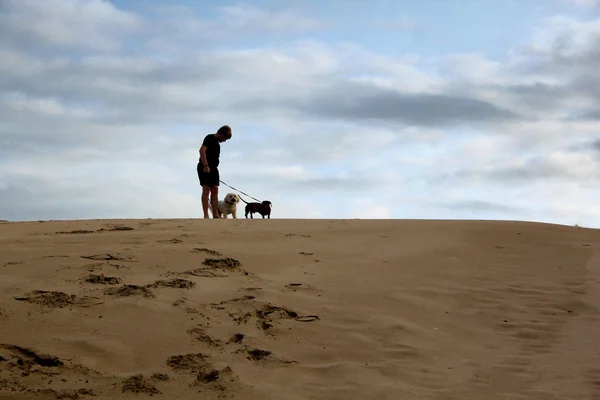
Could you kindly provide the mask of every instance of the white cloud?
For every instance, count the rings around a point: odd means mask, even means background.
[[[388,219],[392,217],[391,207],[378,205],[370,205],[369,207],[365,206],[365,210],[358,210],[350,213],[349,218],[370,219]]]
[[[261,29],[279,31],[302,30],[310,30],[322,27],[321,23],[317,20],[299,15],[291,10],[268,11],[257,7],[245,5],[237,5],[233,6],[225,6],[220,8],[220,14],[217,23],[225,26],[229,28],[244,29],[248,28],[253,29]]]
[[[199,189],[195,169],[202,138],[226,122],[234,127],[234,139],[222,146],[221,179],[253,196],[274,201],[274,217],[321,217],[386,218],[402,216],[470,215],[527,216],[600,223],[593,183],[600,182],[597,136],[600,105],[599,66],[600,20],[581,21],[561,16],[540,23],[533,37],[502,58],[489,59],[484,53],[391,56],[354,44],[327,43],[316,40],[265,41],[263,46],[229,46],[240,32],[252,37],[268,31],[276,35],[318,30],[324,25],[316,19],[284,9],[270,10],[240,5],[218,9],[215,20],[197,16],[190,8],[160,8],[167,16],[150,24],[148,16],[124,11],[107,1],[55,0],[48,2],[8,2],[3,19],[17,21],[2,25],[0,45],[0,187],[2,191],[0,218],[47,218],[121,216],[200,216]],[[198,43],[209,38],[221,45],[213,48]],[[568,201],[560,198],[563,185],[569,184]],[[43,196],[44,205],[32,200]]]
[[[578,6],[589,7],[593,7],[599,5],[600,5],[600,0],[564,0],[567,2],[574,4]]]
[[[398,203],[392,199],[390,195],[378,197],[373,196],[360,198],[350,202],[350,209],[345,217],[348,218],[371,219],[388,219],[393,217],[392,208]]]
[[[121,47],[123,35],[130,34],[141,28],[141,20],[136,15],[120,10],[107,1],[101,0],[7,0],[4,5],[6,9],[0,16],[0,33],[7,34],[6,39],[37,46],[37,42],[51,45],[84,48],[99,51],[112,51]]]
[[[403,15],[398,18],[396,18],[390,21],[380,22],[382,27],[394,30],[407,31],[414,30],[418,28],[422,27],[421,22],[414,18],[407,15]]]
[[[535,30],[530,44],[528,47],[532,52],[544,54],[553,53],[559,54],[563,57],[576,57],[592,50],[595,46],[596,42],[600,37],[600,20],[596,19],[586,21],[582,21],[566,16],[555,16],[546,20]]]

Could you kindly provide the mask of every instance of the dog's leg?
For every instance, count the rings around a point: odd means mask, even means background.
[[[235,209],[232,213],[232,215],[233,219],[237,219],[237,212]]]

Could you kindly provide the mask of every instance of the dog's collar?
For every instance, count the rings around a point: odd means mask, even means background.
[[[231,202],[227,202],[225,199],[225,203],[230,204],[228,205],[232,205],[236,203],[235,202],[229,203]]]

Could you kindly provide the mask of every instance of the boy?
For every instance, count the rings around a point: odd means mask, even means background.
[[[216,133],[205,136],[203,143],[199,151],[200,157],[197,167],[197,171],[200,183],[202,187],[202,202],[204,218],[210,218],[208,212],[209,201],[208,198],[210,193],[213,218],[219,218],[220,216],[218,209],[218,190],[220,179],[218,168],[220,155],[220,143],[224,142],[232,138],[232,133],[231,128],[227,125],[223,125]]]

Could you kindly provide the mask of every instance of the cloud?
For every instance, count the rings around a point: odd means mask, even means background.
[[[581,180],[591,179],[598,180],[600,177],[598,170],[600,164],[597,160],[590,156],[585,157],[576,153],[559,152],[551,154],[539,155],[528,158],[517,159],[509,163],[503,163],[503,165],[489,164],[487,168],[479,171],[478,175],[485,179],[495,180],[506,183],[521,181],[532,181],[540,179],[547,180],[551,179],[562,180]]]
[[[366,85],[350,84],[343,84],[323,92],[323,95],[317,95],[315,99],[310,99],[302,109],[311,114],[326,118],[338,118],[342,120],[353,119],[367,121],[390,121],[410,126],[418,125],[427,127],[438,126],[451,126],[464,123],[492,122],[496,120],[509,120],[520,119],[520,116],[510,111],[501,109],[487,102],[471,98],[434,93],[404,93],[392,90],[387,90]]]
[[[275,42],[306,32],[317,32],[327,28],[320,20],[304,15],[300,9],[293,9],[293,4],[289,3],[285,8],[271,7],[267,9],[239,2],[234,5],[216,6],[202,9],[212,14],[212,19],[192,5],[159,2],[141,9],[151,22],[145,32],[145,36],[140,42],[141,47],[164,56],[187,57],[190,53],[213,48],[217,45],[224,45],[238,49],[240,42],[259,40],[264,43]]]
[[[532,37],[494,60],[482,53],[401,55],[379,51],[365,44],[319,39],[319,35],[332,34],[332,25],[293,6],[265,8],[241,4],[214,8],[210,17],[189,6],[153,5],[127,11],[108,1],[50,0],[46,2],[4,1],[0,20],[0,219],[130,216],[196,216],[201,214],[195,164],[203,137],[226,122],[234,127],[234,139],[223,145],[221,175],[224,181],[258,198],[271,198],[278,216],[386,218],[399,216],[474,215],[546,216],[562,220],[597,218],[590,189],[600,181],[596,139],[600,106],[600,20],[555,17],[539,22]],[[576,195],[589,197],[589,215],[559,200],[561,185],[575,184],[567,198],[576,203]],[[399,20],[408,30],[412,16]],[[427,30],[426,21],[419,21],[418,29]]]
[[[575,5],[580,6],[587,8],[591,8],[600,5],[600,0],[566,0],[566,1]]]
[[[102,0],[47,0],[42,2],[34,0],[5,0],[2,4],[3,11],[0,15],[0,43],[18,49],[26,49],[38,51],[44,54],[46,46],[51,46],[54,51],[61,49],[92,50],[101,52],[117,50],[123,46],[126,37],[141,28],[141,21],[138,16],[119,9],[109,2]]]
[[[242,5],[219,7],[220,14],[216,23],[222,26],[227,30],[232,28],[247,31],[247,29],[286,32],[298,30],[312,30],[322,27],[322,23],[318,20],[300,15],[288,9],[270,11],[252,6]]]
[[[393,214],[392,209],[394,204],[389,197],[381,198],[377,198],[373,196],[364,196],[364,195],[351,201],[350,204],[351,209],[348,214],[348,218],[369,219],[387,219],[392,218]]]
[[[518,211],[518,208],[513,207],[505,205],[500,203],[496,203],[488,201],[476,200],[459,200],[457,201],[441,203],[440,202],[439,206],[461,211],[480,212],[485,213],[494,212],[509,213],[513,212]]]
[[[390,207],[383,206],[379,205],[372,205],[371,208],[360,210],[355,211],[349,215],[349,218],[368,219],[390,219],[392,216],[392,212]]]
[[[583,112],[578,116],[575,116],[574,119],[579,119],[584,121],[589,120],[596,121],[600,120],[600,109],[596,110],[591,110]]]
[[[403,15],[398,18],[394,18],[393,20],[382,22],[379,24],[384,28],[393,30],[406,31],[410,31],[422,28],[422,23],[416,19],[407,15]]]

